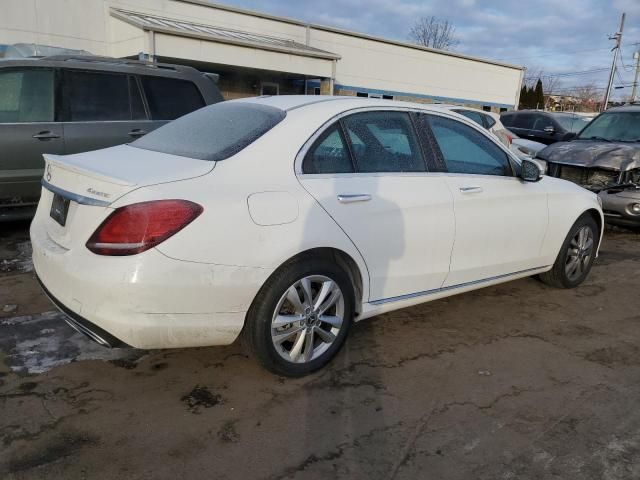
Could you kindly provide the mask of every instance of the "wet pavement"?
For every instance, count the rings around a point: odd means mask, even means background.
[[[353,329],[344,349],[328,368],[309,377],[293,380],[276,377],[259,368],[238,343],[229,347],[154,351],[108,350],[94,344],[67,326],[40,292],[30,266],[27,224],[12,224],[0,232],[0,479],[65,479],[284,478],[601,479],[640,479],[640,282],[640,235],[617,230],[607,232],[601,256],[585,285],[573,290],[554,290],[533,279],[524,279],[399,311],[359,323]]]

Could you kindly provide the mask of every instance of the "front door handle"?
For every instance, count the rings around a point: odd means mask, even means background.
[[[460,187],[460,189],[459,189],[461,192],[466,194],[471,193],[479,193],[483,192],[483,188],[478,186],[468,186],[466,187]]]
[[[55,134],[50,131],[42,131],[37,134],[33,135],[32,138],[37,139],[42,141],[47,140],[60,138],[60,135]]]
[[[138,137],[147,134],[147,131],[140,129],[134,129],[129,132],[128,133],[129,136],[134,137]]]
[[[368,201],[372,198],[370,194],[340,194],[336,197],[340,203],[351,203]]]

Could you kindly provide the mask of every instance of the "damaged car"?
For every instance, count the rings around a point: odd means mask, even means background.
[[[572,181],[599,195],[607,223],[614,225],[636,229],[640,228],[640,105],[631,105],[611,109],[600,115],[590,123],[570,141],[559,142],[549,146],[538,153],[537,158],[547,162],[548,175]]]

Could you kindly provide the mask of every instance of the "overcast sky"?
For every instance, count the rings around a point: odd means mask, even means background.
[[[621,12],[627,12],[619,73],[614,85],[630,85],[633,80],[633,52],[640,47],[633,44],[640,41],[640,0],[535,0],[529,1],[483,0],[326,0],[315,2],[297,0],[217,0],[218,2],[310,22],[333,26],[393,39],[406,41],[408,32],[417,17],[433,15],[450,20],[456,26],[456,35],[460,43],[454,50],[464,53],[526,66],[532,70],[543,70],[546,75],[608,68],[611,64],[611,49],[614,43],[606,38],[617,30]],[[600,88],[606,86],[609,72],[605,70],[589,74],[559,77],[561,90],[586,83],[593,83]],[[630,94],[631,88],[615,90],[615,98]]]

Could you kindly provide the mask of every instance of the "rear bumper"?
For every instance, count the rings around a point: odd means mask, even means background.
[[[599,196],[602,201],[603,210],[606,222],[613,225],[628,227],[640,227],[640,214],[634,214],[631,209],[632,204],[640,204],[640,192],[627,191],[620,193],[611,194],[605,191],[599,193]]]
[[[44,220],[37,215],[31,226],[34,268],[47,295],[70,319],[70,324],[100,343],[115,346],[123,344],[142,349],[188,347],[231,344],[243,328],[246,313],[255,295],[270,272],[263,269],[186,262],[170,258],[153,249],[138,255],[126,257],[106,257],[93,254],[82,245],[71,249],[62,248],[48,236]]]
[[[129,347],[125,343],[115,337],[74,312],[65,306],[49,292],[40,279],[36,274],[36,277],[43,291],[48,298],[60,311],[66,315],[65,321],[73,328],[103,346],[112,348]]]

